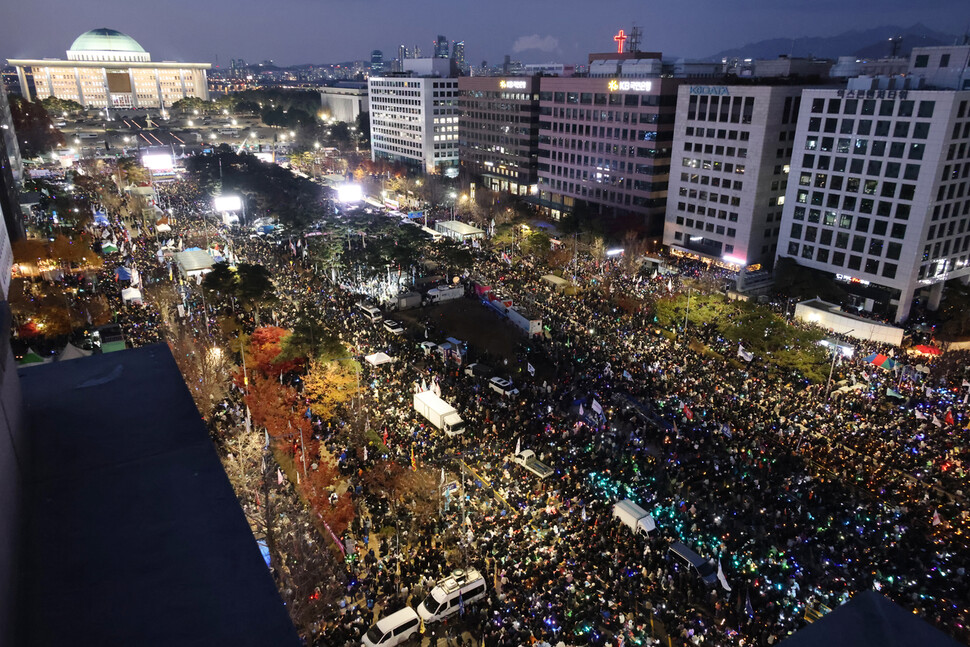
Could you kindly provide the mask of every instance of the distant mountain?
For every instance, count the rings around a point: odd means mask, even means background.
[[[891,47],[890,38],[901,36],[903,40],[898,55],[907,55],[913,47],[952,44],[959,41],[960,37],[935,31],[921,24],[917,24],[910,27],[885,26],[864,30],[855,30],[828,37],[806,37],[793,39],[775,38],[748,44],[712,55],[710,59],[735,58],[774,59],[781,55],[790,55],[796,57],[836,58],[842,56],[884,57],[890,55]]]

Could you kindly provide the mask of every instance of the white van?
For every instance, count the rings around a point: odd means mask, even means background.
[[[356,304],[358,309],[373,323],[381,322],[384,318],[380,310],[375,306],[362,301]]]
[[[637,535],[647,535],[654,531],[656,527],[653,517],[642,508],[629,499],[625,499],[616,503],[613,509],[613,517],[617,519],[622,523],[627,526]]]
[[[484,577],[475,569],[453,571],[451,576],[440,581],[419,606],[417,610],[419,616],[425,623],[441,620],[459,612],[461,608],[485,597],[486,593],[486,583]]]
[[[406,607],[381,619],[366,632],[362,639],[362,647],[392,647],[405,642],[419,631],[419,618],[416,612],[410,607]]]

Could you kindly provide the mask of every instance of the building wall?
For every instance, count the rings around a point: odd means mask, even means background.
[[[331,117],[335,120],[350,123],[355,123],[360,113],[369,111],[368,92],[366,88],[355,89],[349,88],[323,88],[321,92],[321,104],[323,109],[329,112]]]
[[[480,177],[487,188],[525,195],[530,194],[537,182],[538,140],[538,77],[461,77],[458,84],[460,95],[459,149],[462,168],[472,176]]]
[[[553,218],[572,211],[577,200],[584,200],[604,216],[634,214],[643,219],[650,235],[661,235],[666,203],[678,79],[566,78],[543,77],[540,81],[539,166],[539,202]]]
[[[367,80],[371,111],[371,141],[372,159],[388,159],[422,167],[425,172],[432,173],[458,165],[458,80],[449,78],[375,77]]]
[[[734,265],[771,264],[776,252],[802,86],[692,85],[679,87],[670,179],[663,243],[673,249]]]
[[[72,65],[44,65],[42,61],[13,62],[17,67],[33,77],[36,99],[42,99],[50,96],[77,101],[86,107],[101,108],[157,108],[170,107],[174,102],[186,97],[199,97],[208,100],[208,91],[205,69],[164,63],[130,66],[84,64]]]
[[[864,308],[883,309],[898,322],[907,318],[915,292],[970,273],[970,92],[932,91],[808,90],[803,93],[777,255],[836,275]],[[939,299],[939,286],[931,297]]]

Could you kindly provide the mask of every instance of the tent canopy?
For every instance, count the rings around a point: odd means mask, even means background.
[[[131,280],[132,276],[130,269],[125,267],[119,267],[115,269],[115,275],[118,279],[123,280]]]
[[[866,357],[865,361],[875,366],[889,370],[893,369],[896,364],[895,360],[885,355],[875,353]]]
[[[84,350],[72,344],[68,343],[57,358],[58,361],[62,361],[81,358],[90,356],[93,352]]]
[[[379,352],[374,354],[365,356],[365,360],[369,363],[374,366],[378,366],[385,363],[393,362],[394,358],[391,357],[385,353]]]
[[[142,295],[141,291],[135,288],[129,287],[122,290],[122,297],[124,301],[139,301],[142,299]]]
[[[914,350],[922,354],[931,355],[942,355],[942,350],[938,348],[926,345],[918,345],[914,347]]]

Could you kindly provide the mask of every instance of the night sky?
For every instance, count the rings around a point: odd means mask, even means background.
[[[645,32],[641,50],[661,51],[667,56],[704,57],[725,49],[768,38],[834,35],[848,30],[887,25],[908,26],[918,23],[945,33],[962,34],[970,20],[968,0],[662,0],[448,0],[170,0],[151,2],[143,0],[32,0],[6,2],[0,17],[0,58],[62,58],[75,37],[90,28],[109,27],[129,34],[151,53],[153,59],[217,63],[225,67],[233,56],[253,63],[272,58],[278,65],[337,62],[369,58],[371,49],[383,49],[386,60],[395,57],[398,44],[419,45],[427,56],[437,34],[465,42],[466,60],[472,64],[500,62],[505,53],[522,62],[585,62],[586,53],[613,50],[612,36],[620,27],[628,30],[635,21]]]

